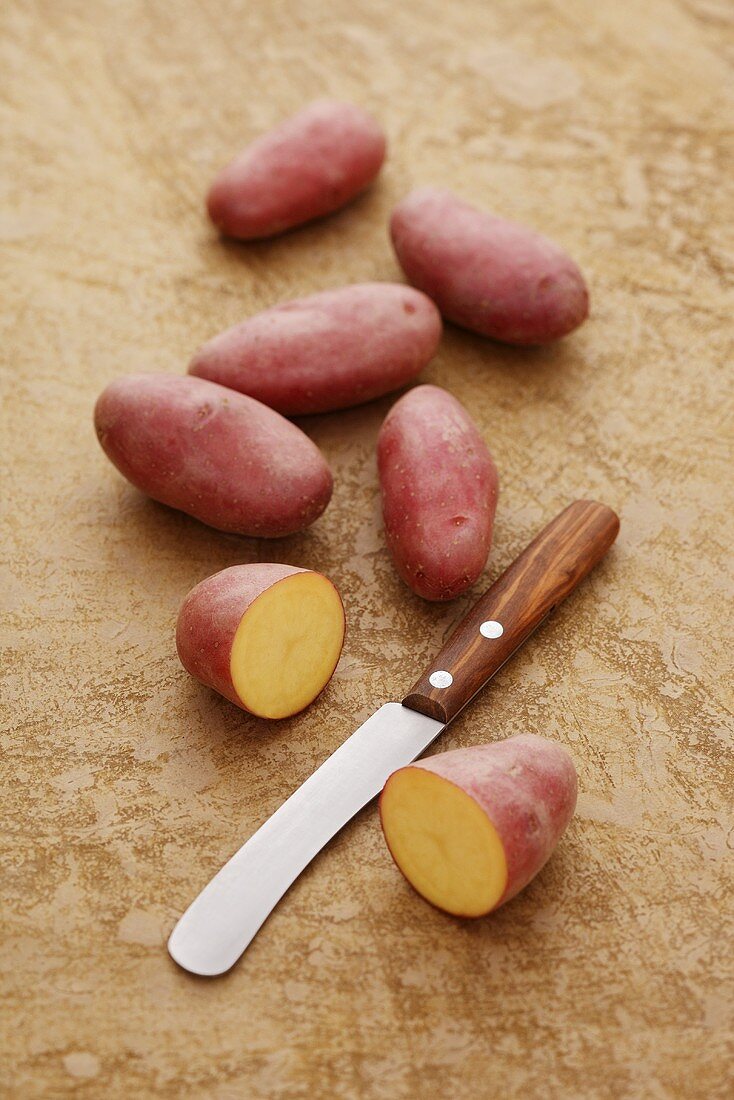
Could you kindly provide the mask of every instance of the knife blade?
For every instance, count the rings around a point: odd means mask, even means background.
[[[318,852],[359,810],[380,792],[391,772],[419,756],[442,731],[445,725],[393,702],[384,704],[301,785],[223,867],[198,896],[175,927],[168,944],[169,953],[179,965],[196,974],[214,976],[228,969],[241,955],[283,894]]]
[[[168,952],[181,968],[200,976],[216,976],[229,970],[242,954],[285,892],[328,841],[361,809],[380,792],[391,772],[416,760],[564,597],[569,594],[601,559],[615,540],[620,523],[612,509],[592,501],[576,501],[555,518],[533,541],[471,609],[403,701],[385,703],[340,746],[249,839],[206,886],[177,922],[168,942]]]

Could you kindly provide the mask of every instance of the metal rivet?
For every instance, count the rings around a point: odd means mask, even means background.
[[[503,635],[504,629],[500,622],[493,620],[489,620],[482,623],[479,629],[482,636],[489,639],[496,639]]]
[[[439,670],[432,673],[429,678],[429,682],[433,688],[447,688],[453,683],[453,676],[447,671],[443,670]]]

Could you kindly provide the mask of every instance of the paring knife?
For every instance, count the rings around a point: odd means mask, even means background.
[[[610,507],[594,502],[577,500],[547,526],[476,603],[401,704],[387,702],[338,748],[295,792],[236,853],[202,891],[179,920],[168,941],[169,954],[184,969],[199,976],[221,975],[233,966],[292,882],[332,837],[381,790],[391,773],[416,759],[527,638],[555,606],[573,590],[605,554],[616,538],[620,522]]]

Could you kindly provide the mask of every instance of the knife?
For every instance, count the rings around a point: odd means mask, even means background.
[[[612,546],[619,529],[619,519],[609,507],[592,501],[576,501],[550,522],[468,612],[433,661],[401,703],[387,702],[341,745],[250,838],[206,886],[178,921],[168,941],[168,952],[183,969],[200,976],[216,976],[232,968],[287,889],[321,849],[361,809],[380,792],[391,772],[417,759],[548,615],[584,578]]]

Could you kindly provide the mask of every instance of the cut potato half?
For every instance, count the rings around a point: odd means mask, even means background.
[[[392,855],[401,871],[416,890],[432,904],[454,915],[472,917],[484,914],[495,906],[505,889],[507,874],[505,854],[499,836],[485,813],[471,797],[454,784],[419,767],[407,767],[393,774],[385,788],[380,807],[385,836]]]
[[[180,660],[190,674],[237,705],[260,717],[276,719],[293,715],[310,704],[328,683],[337,665],[344,640],[345,622],[342,600],[333,584],[320,573],[280,564],[260,563],[230,567],[202,581],[186,596],[179,613],[176,638]]]
[[[334,586],[321,574],[303,571],[278,581],[255,599],[242,617],[233,641],[230,663],[232,681],[236,692],[244,707],[256,715],[269,718],[282,718],[304,709],[321,691],[332,677],[341,652],[344,635],[344,615],[341,600]]]
[[[395,862],[410,884],[428,901],[454,916],[473,917],[483,916],[517,895],[546,863],[573,815],[577,794],[577,778],[572,759],[560,745],[535,735],[520,735],[501,742],[439,754],[399,770],[389,777],[380,798],[380,816],[385,839]]]

